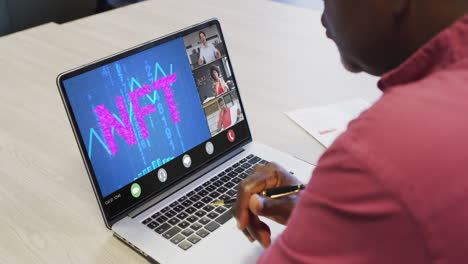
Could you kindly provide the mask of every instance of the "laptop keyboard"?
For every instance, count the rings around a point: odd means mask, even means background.
[[[266,164],[266,161],[256,156],[251,154],[192,190],[182,197],[142,221],[145,225],[184,250],[187,250],[232,218],[230,207],[223,206],[215,207],[209,205],[213,202],[220,199],[226,199],[236,195],[236,190],[237,186],[253,169],[258,164]]]

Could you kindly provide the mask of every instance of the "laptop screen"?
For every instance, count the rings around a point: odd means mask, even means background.
[[[62,90],[83,151],[91,173],[106,216],[111,217],[139,202],[160,192],[250,137],[225,45],[218,23],[211,23],[202,28],[193,28],[158,41],[130,50],[81,69],[61,79]]]

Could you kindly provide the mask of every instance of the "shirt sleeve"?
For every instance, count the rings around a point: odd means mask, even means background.
[[[297,206],[293,212],[287,224],[287,228],[263,254],[257,263],[299,263],[334,264],[362,264],[429,263],[416,225],[399,201],[397,195],[386,189],[384,184],[375,177],[377,172],[366,166],[362,159],[356,158],[351,151],[339,142],[331,146],[322,157],[306,189],[302,193]]]

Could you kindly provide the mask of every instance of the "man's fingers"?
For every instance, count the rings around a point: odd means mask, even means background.
[[[290,214],[295,206],[295,201],[297,198],[297,196],[292,196],[276,199],[265,197],[258,195],[252,195],[249,204],[249,208],[252,213],[258,216],[264,216],[269,218],[281,224],[286,224],[286,220],[288,219]]]
[[[251,235],[247,229],[242,230],[243,233],[247,238],[250,242],[254,242],[255,240],[255,238]]]
[[[249,213],[249,225],[247,226],[247,230],[254,239],[256,240],[265,248],[269,246],[271,242],[271,232],[269,227],[256,216],[251,213]]]
[[[250,175],[239,184],[238,188],[237,197],[237,201],[235,205],[234,215],[238,221],[238,228],[242,230],[245,229],[248,224],[248,212],[250,197],[255,194],[265,189],[275,187],[278,182],[277,176],[275,176],[273,171],[267,170],[263,170],[262,167],[259,167],[254,170],[252,174]]]

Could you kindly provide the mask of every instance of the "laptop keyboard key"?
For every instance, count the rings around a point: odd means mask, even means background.
[[[175,201],[173,202],[168,206],[172,207],[175,207],[178,203],[179,202]]]
[[[190,225],[187,221],[183,221],[177,225],[181,228],[185,228],[189,226]]]
[[[204,229],[202,229],[198,231],[195,233],[199,236],[203,238],[209,235],[209,232]]]
[[[209,212],[215,208],[211,205],[205,205],[207,206],[203,207],[203,211],[204,210],[207,212]]]
[[[161,213],[159,212],[156,213],[151,216],[153,219],[155,219],[161,216]]]
[[[232,171],[234,169],[230,167],[226,169],[225,172],[227,173]]]
[[[218,206],[218,208],[217,206],[215,210],[216,212],[221,214],[227,210],[227,209],[221,206]]]
[[[205,226],[205,230],[206,229],[211,232],[212,232],[217,229],[220,225],[217,223],[213,221],[214,222],[211,222]]]
[[[172,209],[174,210],[174,211],[179,213],[180,212],[181,212],[186,208],[180,205],[178,205]]]
[[[205,187],[209,185],[210,185],[210,181],[207,181],[203,183],[202,186]]]
[[[166,207],[162,209],[161,212],[162,213],[164,214],[170,210],[170,207]]]
[[[175,225],[181,221],[177,218],[175,217],[170,219],[169,219],[168,223],[172,224],[170,225]]]
[[[192,229],[188,228],[184,230],[181,232],[184,236],[185,236],[187,237],[193,234],[194,232]]]
[[[206,212],[202,210],[200,210],[196,212],[195,215],[199,217],[204,217],[202,216],[206,215]]]
[[[234,164],[230,167],[236,168],[240,166],[240,163],[238,162]]]
[[[239,167],[234,170],[234,171],[238,173],[241,173],[245,170],[243,168]]]
[[[223,185],[223,182],[220,180],[216,181],[213,183],[214,186],[219,187]]]
[[[201,198],[201,197],[195,194],[195,196],[194,194],[191,198],[190,196],[190,200],[193,202],[196,202],[200,200]]]
[[[193,235],[188,238],[186,239],[189,241],[193,244],[199,243],[198,242],[202,239],[196,235]]]
[[[202,190],[204,188],[201,186],[197,186],[199,187],[195,188],[195,192],[198,192]]]
[[[231,197],[225,194],[221,195],[218,199],[221,200],[226,200],[231,198]]]
[[[214,218],[218,217],[218,214],[214,212],[211,212],[207,214],[208,217],[212,219],[216,219]]]
[[[161,216],[155,220],[159,223],[163,223],[168,220],[168,218],[164,216]]]
[[[180,234],[178,234],[174,236],[170,241],[175,244],[177,245],[179,243],[185,239],[185,237]]]
[[[168,229],[172,226],[167,223],[165,223],[161,225],[156,228],[155,231],[156,233],[161,234],[168,230]]]
[[[260,164],[265,165],[269,162],[265,160],[262,160],[258,163]]]
[[[212,220],[208,219],[210,218],[204,217],[200,219],[199,222],[200,223],[203,225],[209,224],[208,223]]]
[[[239,176],[239,178],[244,179],[248,176],[248,173],[241,173]]]
[[[202,225],[198,223],[195,223],[191,225],[190,228],[196,231],[200,229],[201,227],[202,229]]]
[[[194,207],[190,207],[188,208],[184,211],[188,214],[194,214],[192,213],[196,212],[196,209]]]
[[[203,197],[201,201],[205,203],[206,204],[212,203],[211,202],[213,199],[210,197]]]
[[[202,208],[204,205],[205,204],[201,202],[197,202],[192,206],[198,209]]]
[[[248,163],[244,163],[246,164],[242,164],[241,167],[245,169],[248,169],[252,166]]]
[[[227,211],[217,218],[216,219],[215,221],[219,223],[219,224],[223,224],[227,222],[227,221],[233,217],[232,214],[233,213],[229,210]]]
[[[260,158],[255,156],[256,157],[251,158],[248,162],[251,164],[256,164],[260,161],[262,160]]]
[[[184,212],[182,212],[178,214],[177,217],[182,220],[184,220],[188,215]]]
[[[181,197],[176,201],[181,202],[182,202],[186,200],[187,198],[187,196],[183,196]]]
[[[232,197],[237,195],[237,192],[231,189],[232,190],[228,190],[227,195],[231,196]]]
[[[201,197],[203,197],[209,194],[208,193],[206,190],[202,190],[198,192],[197,195]]]
[[[157,227],[158,225],[158,223],[154,221],[151,222],[146,225],[151,229],[153,229]]]
[[[205,189],[208,191],[206,192],[211,192],[215,190],[217,188],[215,186],[211,185],[207,186]]]
[[[171,218],[175,216],[176,214],[177,213],[171,210],[167,212],[166,212],[165,216],[168,218]]]
[[[222,194],[226,192],[227,192],[227,188],[226,188],[222,186],[218,188],[217,191],[218,192]]]
[[[188,207],[192,205],[193,203],[191,201],[187,200],[183,202],[182,201],[182,205],[186,207]]]
[[[173,227],[165,233],[163,235],[166,239],[170,239],[171,238],[175,235],[181,231],[181,229],[177,227]]]
[[[233,177],[235,177],[239,174],[235,172],[231,172],[227,174],[229,175],[228,176],[232,178]]]
[[[217,198],[220,194],[218,192],[214,191],[210,193],[209,196],[213,198],[213,199]]]
[[[188,250],[192,245],[191,243],[185,240],[181,242],[178,246],[184,250]]]
[[[151,222],[153,220],[151,219],[153,218],[149,217],[145,219],[142,223],[146,225],[147,224]]]
[[[228,182],[224,184],[224,187],[229,188],[231,188],[235,186],[235,184],[231,182]]]
[[[254,157],[254,155],[252,154],[249,155],[245,158],[248,160]]]
[[[236,185],[240,183],[242,180],[241,178],[237,177],[234,178],[230,181],[236,184]]]
[[[192,215],[187,218],[185,219],[191,223],[193,223],[197,221],[198,219],[196,216]]]

